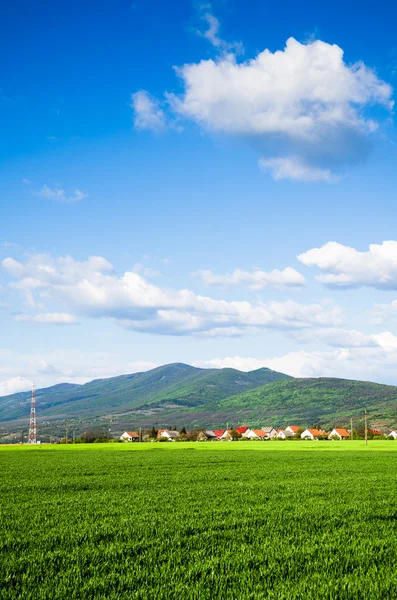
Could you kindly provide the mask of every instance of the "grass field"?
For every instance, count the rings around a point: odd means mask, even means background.
[[[104,599],[207,599],[214,598],[247,599],[268,598],[397,599],[397,442],[373,442],[366,448],[362,442],[338,442],[136,444],[24,447],[0,447],[0,598],[29,600]]]

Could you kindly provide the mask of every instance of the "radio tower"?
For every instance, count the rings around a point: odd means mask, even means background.
[[[32,444],[36,444],[37,440],[36,417],[36,407],[35,390],[35,386],[33,382],[32,387],[31,407],[30,414],[30,423],[29,430],[28,443]]]

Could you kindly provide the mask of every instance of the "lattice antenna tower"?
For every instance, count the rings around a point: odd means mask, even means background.
[[[29,430],[28,443],[32,444],[36,444],[37,442],[36,416],[36,405],[35,390],[35,386],[33,382],[32,389],[31,405],[30,414],[30,421]]]

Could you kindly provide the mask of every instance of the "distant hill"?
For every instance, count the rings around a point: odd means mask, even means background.
[[[153,410],[160,405],[163,409],[188,408],[195,408],[208,404],[214,404],[232,395],[277,381],[291,379],[287,375],[264,368],[247,373],[232,369],[202,369],[179,363],[159,367],[146,372],[120,376],[106,379],[98,379],[83,385],[69,384],[61,384],[48,388],[37,390],[36,395],[38,418],[91,417],[109,416],[117,414],[129,413],[142,407],[149,407]],[[30,391],[6,396],[0,398],[0,422],[29,418]]]
[[[72,420],[77,429],[100,425],[116,432],[127,428],[161,426],[211,427],[242,424],[254,426],[272,425],[281,427],[290,424],[306,426],[321,425],[326,428],[349,425],[351,416],[358,423],[362,422],[364,409],[368,410],[372,427],[397,428],[397,387],[366,382],[332,378],[318,378],[296,379],[268,369],[260,369],[247,373],[232,369],[202,369],[177,363],[156,368],[146,372],[92,381],[84,385],[62,384],[37,391],[37,421],[47,421],[47,429],[41,426],[40,431],[57,431],[51,423],[59,423],[66,417]],[[21,425],[26,429],[29,414],[30,391],[0,398],[0,430],[15,430]]]
[[[397,426],[397,387],[367,382],[333,378],[307,378],[303,379],[292,379],[260,387],[223,400],[213,405],[207,405],[206,410],[212,409],[228,418],[232,415],[239,422],[249,422],[256,426],[266,423],[282,426],[291,423],[304,426],[320,424],[327,428],[337,425],[348,425],[352,416],[356,422],[363,420],[364,409],[366,408],[372,421],[385,426]]]

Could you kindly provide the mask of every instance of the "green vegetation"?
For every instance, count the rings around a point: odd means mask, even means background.
[[[397,572],[394,565],[397,548],[397,498],[395,492],[397,456],[397,442],[373,442],[367,447],[361,442],[343,442],[287,444],[255,443],[120,444],[0,448],[0,599],[5,600],[118,599],[262,599],[374,599],[397,597]]]
[[[36,391],[38,411],[41,417],[88,416],[108,415],[112,413],[121,413],[139,408],[143,412],[152,412],[157,409],[197,406],[210,402],[215,402],[241,392],[275,381],[289,379],[287,375],[267,369],[260,369],[247,373],[231,369],[201,369],[178,363],[155,368],[147,372],[93,381],[84,385],[63,384]],[[29,413],[30,391],[0,398],[0,422],[20,419],[26,417]]]
[[[246,373],[230,369],[200,369],[182,364],[171,364],[144,373],[94,381],[81,386],[65,384],[37,391],[37,412],[40,436],[46,441],[53,435],[57,440],[65,434],[64,418],[69,417],[70,431],[74,430],[78,438],[86,429],[101,428],[118,437],[125,429],[176,427],[179,431],[183,426],[189,429],[200,427],[225,427],[227,422],[232,428],[245,423],[253,427],[273,426],[281,428],[293,423],[304,427],[317,425],[329,430],[335,426],[350,427],[350,418],[353,417],[356,429],[362,425],[364,408],[368,410],[371,427],[386,429],[397,428],[397,387],[366,382],[329,378],[295,379],[265,368]],[[21,440],[21,429],[27,429],[30,393],[24,393],[0,398],[0,440]]]
[[[286,425],[291,423],[304,426],[318,424],[327,428],[350,424],[350,416],[357,420],[363,420],[363,411],[367,409],[373,423],[394,427],[397,423],[397,387],[365,382],[331,378],[306,378],[304,379],[293,379],[266,386],[223,400],[216,404],[207,406],[206,410],[213,408],[226,414],[232,414],[241,422],[248,420],[252,425],[265,423]]]

